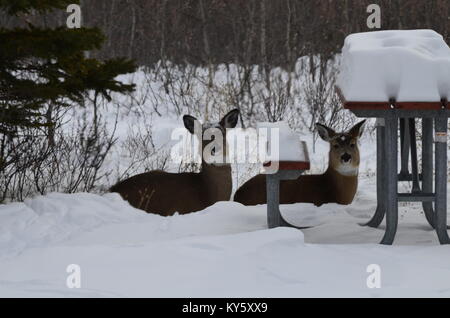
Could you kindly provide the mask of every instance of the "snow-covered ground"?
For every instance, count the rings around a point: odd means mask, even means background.
[[[376,297],[413,296],[450,297],[450,247],[438,245],[436,235],[427,224],[419,205],[410,203],[400,205],[400,225],[395,246],[382,246],[378,244],[383,234],[383,227],[376,229],[359,226],[371,216],[376,206],[373,170],[374,147],[372,139],[366,138],[362,143],[362,170],[359,189],[353,204],[348,206],[326,205],[319,209],[309,205],[299,204],[281,207],[283,212],[294,224],[315,226],[303,231],[288,228],[266,229],[266,206],[247,207],[231,202],[220,202],[200,212],[182,216],[164,217],[143,213],[131,207],[116,194],[51,194],[30,199],[23,203],[16,203],[0,206],[0,297],[24,296],[53,297],[114,297],[118,296],[159,297],[266,297],[337,296]],[[65,282],[71,274],[65,271],[70,264],[80,265],[81,289],[69,289]],[[372,264],[379,265],[381,270],[381,289],[367,288],[368,267]],[[320,166],[323,155],[312,155],[313,165]],[[322,141],[318,148],[327,147]],[[407,183],[401,189],[408,189]]]

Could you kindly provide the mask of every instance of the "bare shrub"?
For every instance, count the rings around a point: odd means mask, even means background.
[[[111,173],[108,169],[102,171],[103,165],[115,141],[114,132],[108,132],[106,126],[97,123],[96,127],[85,117],[81,117],[72,127],[70,131],[59,129],[55,132],[54,141],[50,144],[47,136],[38,129],[26,129],[18,136],[9,140],[3,137],[2,142],[3,156],[6,160],[0,171],[0,183],[1,187],[0,200],[22,200],[37,193],[42,194],[53,192],[63,192],[68,193],[93,191],[98,181]]]
[[[140,130],[136,131],[130,130],[128,136],[122,144],[122,152],[121,156],[125,158],[127,163],[123,169],[119,169],[120,173],[117,180],[125,179],[136,174],[154,170],[165,170],[169,164],[169,154],[167,149],[161,148],[158,149],[153,142],[151,127],[145,126],[144,131]]]

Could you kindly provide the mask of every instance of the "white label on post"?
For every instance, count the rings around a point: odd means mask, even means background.
[[[447,132],[436,132],[435,135],[435,142],[444,143],[448,142],[447,141]]]

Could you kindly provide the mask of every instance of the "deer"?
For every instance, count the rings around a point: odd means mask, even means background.
[[[330,144],[328,168],[323,174],[317,175],[303,175],[295,180],[280,181],[280,204],[307,203],[311,203],[317,206],[329,203],[335,203],[343,205],[351,204],[357,191],[360,157],[358,141],[362,134],[365,120],[358,123],[346,132],[340,133],[336,133],[333,129],[319,123],[315,124],[320,137]],[[236,192],[234,196],[234,201],[246,205],[258,205],[267,203],[266,186],[266,178],[264,174],[260,174],[251,179],[241,186]]]
[[[236,128],[239,116],[239,109],[234,109],[225,115],[219,122],[201,124],[194,116],[186,115],[182,119],[185,127],[193,136],[198,132],[198,137],[201,137],[200,146],[202,162],[200,172],[196,173],[171,173],[157,170],[136,175],[120,182],[110,188],[110,192],[117,192],[134,207],[145,211],[149,213],[158,214],[162,216],[171,216],[176,213],[185,214],[202,210],[219,201],[230,201],[232,192],[232,171],[227,159],[226,129]],[[205,136],[209,129],[219,130],[222,142],[212,144],[217,137]],[[214,163],[204,159],[210,155],[215,158]]]

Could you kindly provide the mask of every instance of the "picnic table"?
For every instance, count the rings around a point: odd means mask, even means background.
[[[446,43],[443,36],[432,30],[388,30],[351,34],[345,40],[337,86],[337,91],[344,107],[352,112],[358,117],[372,117],[377,119],[377,210],[367,226],[378,227],[386,215],[386,229],[381,244],[393,244],[398,224],[398,202],[422,202],[427,222],[435,229],[441,245],[450,243],[447,229],[447,123],[450,112],[448,102],[450,95],[450,48]],[[415,121],[422,118],[422,176],[418,171]],[[410,193],[398,193],[398,183],[402,181],[412,181],[412,189]],[[398,174],[398,148],[399,130],[401,151],[401,170]],[[411,156],[411,174],[408,170],[409,155]],[[433,168],[435,173],[433,192]],[[434,155],[433,152],[433,129],[434,131]]]
[[[392,99],[387,102],[362,102],[346,101],[338,86],[337,91],[344,108],[348,109],[358,117],[372,117],[377,119],[377,208],[373,217],[366,225],[373,227],[378,227],[386,215],[386,229],[381,244],[391,245],[395,239],[398,223],[398,202],[422,202],[424,213],[428,222],[436,231],[440,244],[449,244],[450,240],[447,229],[447,124],[450,111],[448,101],[444,99],[439,102],[397,102]],[[422,176],[418,172],[415,123],[417,118],[422,118]],[[398,183],[402,181],[412,181],[412,189],[410,193],[398,193]],[[399,131],[400,129],[401,157],[401,170],[398,174],[398,147]],[[409,152],[411,156],[411,174],[408,170]],[[433,193],[433,167],[435,171],[435,188]],[[434,125],[434,163],[433,160],[433,121]],[[422,188],[418,181],[422,180]]]
[[[282,226],[287,227],[292,227],[302,229],[302,227],[298,227],[287,222],[282,216],[279,208],[280,186],[280,182],[283,180],[295,180],[306,171],[310,169],[310,162],[306,143],[302,141],[300,144],[300,150],[303,154],[301,161],[276,161],[278,162],[270,161],[263,164],[266,169],[266,180],[267,202],[267,220],[269,229]],[[276,170],[270,171],[271,167]]]

